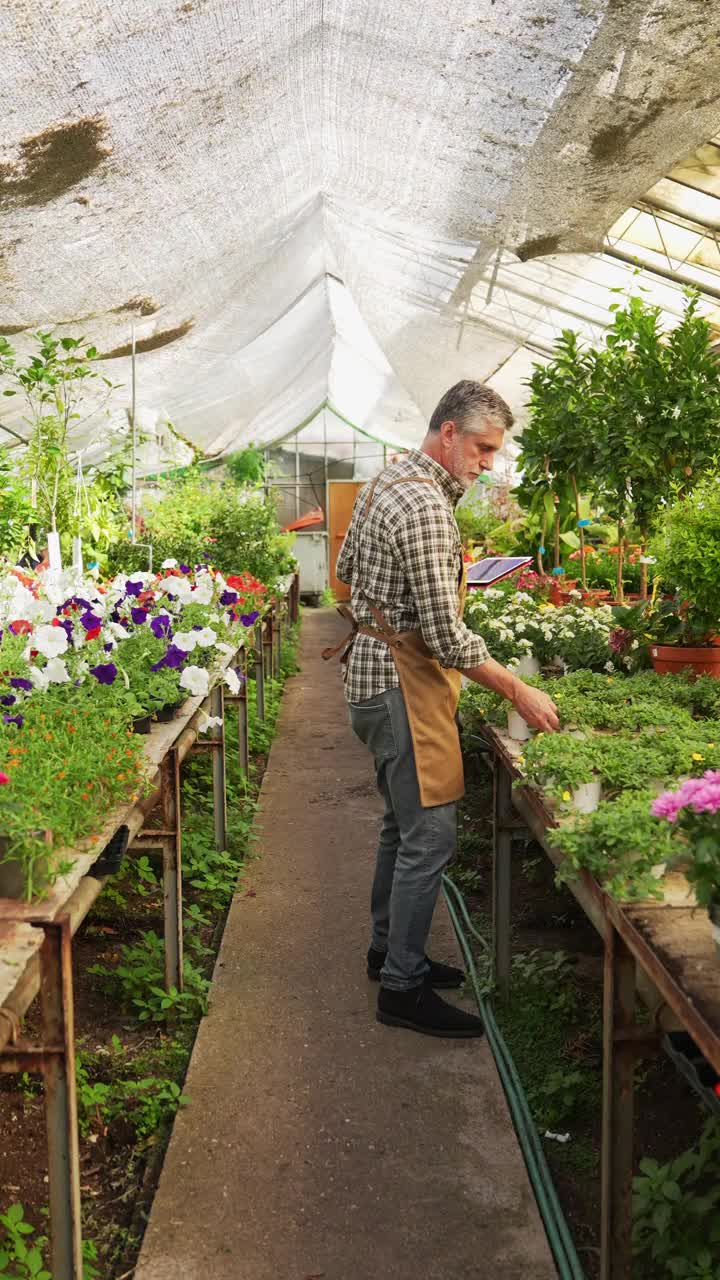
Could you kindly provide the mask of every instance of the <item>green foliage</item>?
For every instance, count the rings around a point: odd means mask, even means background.
[[[677,500],[665,513],[657,541],[658,571],[663,580],[678,588],[680,608],[674,607],[679,622],[680,640],[690,644],[706,641],[720,629],[720,475],[712,475],[705,478],[689,496]]]
[[[0,1238],[0,1280],[52,1280],[51,1273],[45,1268],[44,1259],[48,1243],[45,1236],[38,1235],[34,1227],[26,1220],[24,1208],[20,1203],[12,1203],[4,1214],[0,1214],[0,1225],[3,1229],[3,1234]],[[97,1251],[93,1242],[83,1240],[83,1280],[99,1280],[100,1273],[93,1264],[97,1259]]]
[[[165,482],[158,498],[151,501],[143,516],[142,543],[153,542],[153,564],[158,565],[169,557],[191,565],[207,561],[224,573],[250,573],[269,586],[295,566],[289,551],[294,535],[280,532],[272,499],[207,479],[198,469],[193,469],[183,481]],[[111,548],[110,561],[113,571],[129,571],[147,568],[147,551],[122,539]]]
[[[662,1165],[651,1159],[641,1159],[639,1175],[633,1180],[633,1247],[636,1257],[649,1268],[654,1280],[667,1276],[679,1280],[720,1280],[720,1126],[717,1120],[709,1120],[698,1142],[674,1160]]]
[[[226,464],[228,472],[236,484],[240,486],[250,485],[255,487],[263,484],[265,477],[265,454],[257,445],[251,444],[244,449],[229,456]]]
[[[118,988],[123,1006],[134,1011],[141,1022],[149,1021],[160,1022],[171,1020],[193,1021],[206,1012],[209,982],[186,955],[183,967],[184,992],[180,992],[172,986],[168,992],[164,988],[164,942],[154,930],[148,930],[139,942],[123,945],[120,949],[120,964],[113,969],[101,964],[90,967],[88,971],[104,979],[110,990]]]
[[[138,1139],[147,1138],[154,1134],[172,1118],[179,1107],[187,1104],[189,1100],[182,1092],[180,1086],[173,1080],[152,1075],[139,1079],[127,1079],[115,1078],[108,1080],[97,1078],[96,1061],[81,1053],[76,1055],[76,1073],[80,1132],[86,1137],[96,1123],[104,1128],[121,1116],[129,1123]],[[117,1036],[113,1036],[113,1048],[118,1059],[122,1060],[123,1048]]]
[[[588,870],[614,897],[631,900],[660,895],[658,882],[651,868],[671,859],[677,851],[667,824],[652,816],[650,808],[656,792],[647,788],[626,793],[613,800],[604,802],[591,814],[577,816],[554,833],[553,844],[566,857],[559,878],[565,880],[574,878],[580,869]]]

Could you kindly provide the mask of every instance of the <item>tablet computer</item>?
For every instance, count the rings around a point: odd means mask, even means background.
[[[531,566],[533,562],[533,556],[526,556],[522,557],[492,557],[486,558],[470,566],[467,572],[468,587],[484,587],[492,585],[502,580],[517,571]]]

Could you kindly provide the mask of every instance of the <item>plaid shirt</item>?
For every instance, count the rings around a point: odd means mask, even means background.
[[[479,665],[490,656],[483,640],[467,628],[458,615],[458,591],[462,568],[462,545],[453,510],[464,489],[443,467],[421,451],[414,450],[387,469],[379,477],[367,517],[363,515],[370,486],[365,486],[356,499],[351,523],[338,558],[336,572],[339,579],[351,585],[351,610],[358,624],[378,628],[365,596],[382,611],[392,631],[420,630],[427,646],[444,668],[467,669]],[[346,669],[346,696],[349,702],[361,702],[400,684],[390,648],[386,643],[365,635],[356,636]],[[434,483],[405,483],[389,486],[389,482],[419,476]]]

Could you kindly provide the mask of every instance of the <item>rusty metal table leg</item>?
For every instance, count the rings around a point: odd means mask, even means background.
[[[52,1272],[56,1280],[82,1280],[82,1259],[79,1148],[75,1068],[74,1023],[70,918],[65,916],[46,926],[40,960],[41,969],[40,988],[43,1045],[60,1047],[61,1051],[47,1054],[43,1061],[48,1157]]]
[[[227,848],[227,805],[224,706],[224,686],[220,684],[213,689],[210,696],[210,715],[220,717],[224,723],[211,729],[212,741],[218,744],[212,753],[213,799],[215,844],[219,852]]]
[[[173,748],[162,763],[162,812],[165,833],[160,841],[163,857],[164,935],[165,947],[165,980],[167,989],[174,987],[179,991],[183,991],[183,933],[182,910],[182,876],[180,770],[178,752]]]
[[[634,1041],[636,985],[634,958],[608,920],[605,948],[603,1007],[603,1103],[602,1138],[601,1280],[632,1280],[632,1196],[634,1104],[633,1085],[635,1060],[640,1046]]]
[[[513,820],[512,797],[512,783],[510,775],[497,759],[493,771],[493,816],[494,822],[493,855],[493,924],[495,975],[498,992],[501,998],[508,998],[510,984],[511,956],[511,872],[512,842]]]
[[[265,721],[265,684],[263,635],[262,626],[260,625],[255,629],[255,674],[257,717],[260,722]]]

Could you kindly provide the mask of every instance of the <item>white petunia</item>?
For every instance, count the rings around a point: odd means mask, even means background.
[[[68,683],[71,679],[65,662],[60,657],[52,657],[46,664],[44,673],[47,677],[50,683]]]
[[[203,629],[195,633],[197,644],[202,648],[208,648],[214,645],[217,639],[217,633],[209,627],[204,627]]]
[[[195,632],[177,632],[173,637],[172,643],[177,647],[188,653],[193,652],[198,642],[197,638],[199,633]]]
[[[192,602],[207,605],[212,602],[213,594],[213,580],[209,575],[201,579],[192,590]]]
[[[37,690],[43,692],[48,689],[50,681],[45,671],[37,667],[31,667],[29,673],[29,677]]]
[[[224,642],[219,642],[216,647],[219,655],[230,657],[236,652],[236,646],[233,646]]]
[[[207,694],[209,689],[209,674],[206,670],[197,666],[188,666],[183,671],[180,680],[180,686],[188,691],[193,696],[203,696]]]
[[[68,648],[68,639],[64,627],[55,627],[48,624],[39,626],[35,629],[32,639],[32,647],[48,658],[56,657],[66,652]]]
[[[615,665],[611,660],[605,663],[604,669],[609,672],[613,672],[615,669]]]
[[[220,727],[223,723],[223,718],[218,716],[205,716],[200,721],[198,727],[198,733],[205,733],[214,727]]]
[[[233,696],[237,696],[240,689],[240,680],[233,668],[228,668],[224,674],[224,680],[230,691]]]
[[[161,567],[163,569],[169,569],[178,567],[178,562],[176,559],[168,558],[162,562]]]

